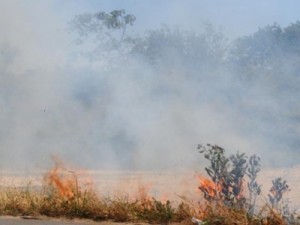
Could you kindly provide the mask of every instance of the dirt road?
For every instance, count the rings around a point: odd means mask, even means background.
[[[74,220],[54,219],[28,219],[24,219],[19,217],[15,217],[3,216],[4,217],[0,217],[0,225],[72,225],[70,224],[79,225],[99,225],[100,223],[95,222],[91,221],[81,220]],[[109,222],[101,222],[101,225],[117,225],[120,223],[115,223],[111,222],[107,221]],[[125,223],[122,224],[125,225]]]

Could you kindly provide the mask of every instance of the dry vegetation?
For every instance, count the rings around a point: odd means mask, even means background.
[[[162,200],[156,199],[149,194],[149,190],[144,186],[140,186],[135,192],[134,198],[128,194],[120,193],[111,197],[99,195],[95,190],[92,182],[84,182],[80,180],[75,172],[67,170],[62,164],[56,161],[55,167],[45,175],[42,186],[36,186],[29,184],[25,187],[2,187],[0,190],[0,215],[28,216],[41,216],[75,218],[85,218],[100,221],[108,220],[120,222],[136,222],[159,223],[179,222],[188,225],[194,223],[210,225],[216,225],[220,224],[229,225],[271,225],[300,224],[297,214],[290,214],[288,219],[283,211],[284,207],[278,207],[271,204],[266,204],[256,209],[254,214],[250,209],[253,209],[244,202],[242,206],[239,202],[229,205],[224,199],[223,191],[224,187],[219,183],[214,182],[207,178],[199,177],[199,195],[204,194],[204,199],[201,200],[185,196],[179,196],[180,202],[171,201],[166,199]],[[244,193],[237,192],[237,200],[244,200]]]
[[[81,189],[81,186],[76,184],[76,178],[70,182],[72,180],[65,180],[61,177],[55,177],[55,181],[53,180],[45,186],[41,188],[34,188],[32,185],[25,188],[2,188],[0,191],[0,213],[3,215],[26,216],[24,215],[37,216],[42,216],[76,218],[87,218],[95,220],[111,220],[120,222],[133,221],[157,222],[182,221],[191,216],[191,210],[188,204],[182,203],[176,207],[172,205],[170,201],[162,202],[150,197],[141,191],[136,199],[129,198],[127,194],[121,195],[117,195],[113,197],[99,197],[92,188]]]

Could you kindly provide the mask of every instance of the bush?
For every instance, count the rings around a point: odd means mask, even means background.
[[[283,204],[283,194],[290,190],[286,182],[281,178],[277,178],[272,181],[272,186],[268,195],[269,199],[269,204],[262,208],[258,215],[255,212],[257,196],[261,194],[261,187],[256,180],[261,167],[259,157],[255,155],[251,156],[247,162],[248,157],[243,153],[237,153],[228,157],[225,154],[225,150],[219,146],[207,144],[206,148],[199,144],[198,148],[200,153],[204,154],[204,158],[209,161],[209,166],[204,168],[211,180],[201,179],[199,188],[203,193],[205,198],[209,203],[205,209],[204,217],[203,218],[207,224],[238,224],[237,221],[247,221],[240,224],[299,224],[296,213],[289,210],[288,204]],[[248,180],[247,185],[249,193],[248,199],[244,194],[245,178],[247,174]]]

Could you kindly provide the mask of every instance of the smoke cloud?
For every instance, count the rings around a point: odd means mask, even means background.
[[[108,57],[103,49],[97,50],[102,59],[91,60],[85,55],[80,53],[84,47],[73,44],[74,36],[66,31],[67,23],[74,15],[69,12],[60,11],[54,7],[55,3],[34,1],[30,4],[20,1],[0,1],[2,11],[0,23],[1,30],[0,45],[0,147],[0,166],[4,169],[44,168],[50,164],[50,154],[59,155],[64,160],[86,168],[131,169],[160,169],[197,168],[202,159],[197,152],[197,144],[218,144],[233,153],[237,151],[260,155],[266,165],[279,166],[297,163],[299,128],[299,121],[288,115],[300,111],[296,102],[298,91],[277,93],[272,89],[282,78],[286,82],[293,82],[294,77],[273,78],[252,83],[243,80],[220,60],[218,66],[212,62],[202,62],[184,58],[181,52],[170,48],[165,48],[163,55],[154,66],[138,54],[120,54],[116,52]],[[194,26],[198,25],[196,21],[189,21]],[[174,12],[178,12],[178,6],[174,5]],[[285,70],[293,70],[293,65]],[[75,9],[76,13],[85,13]]]

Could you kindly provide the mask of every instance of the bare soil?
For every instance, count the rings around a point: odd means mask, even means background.
[[[4,216],[0,216],[0,225],[68,225],[72,224],[77,225],[100,225],[98,224],[105,225],[145,225],[147,224],[139,223],[119,223],[111,221],[105,221],[97,222],[89,220],[77,219],[61,219],[63,218],[57,219],[44,217],[40,217],[30,218],[31,217],[24,218],[20,217]]]

